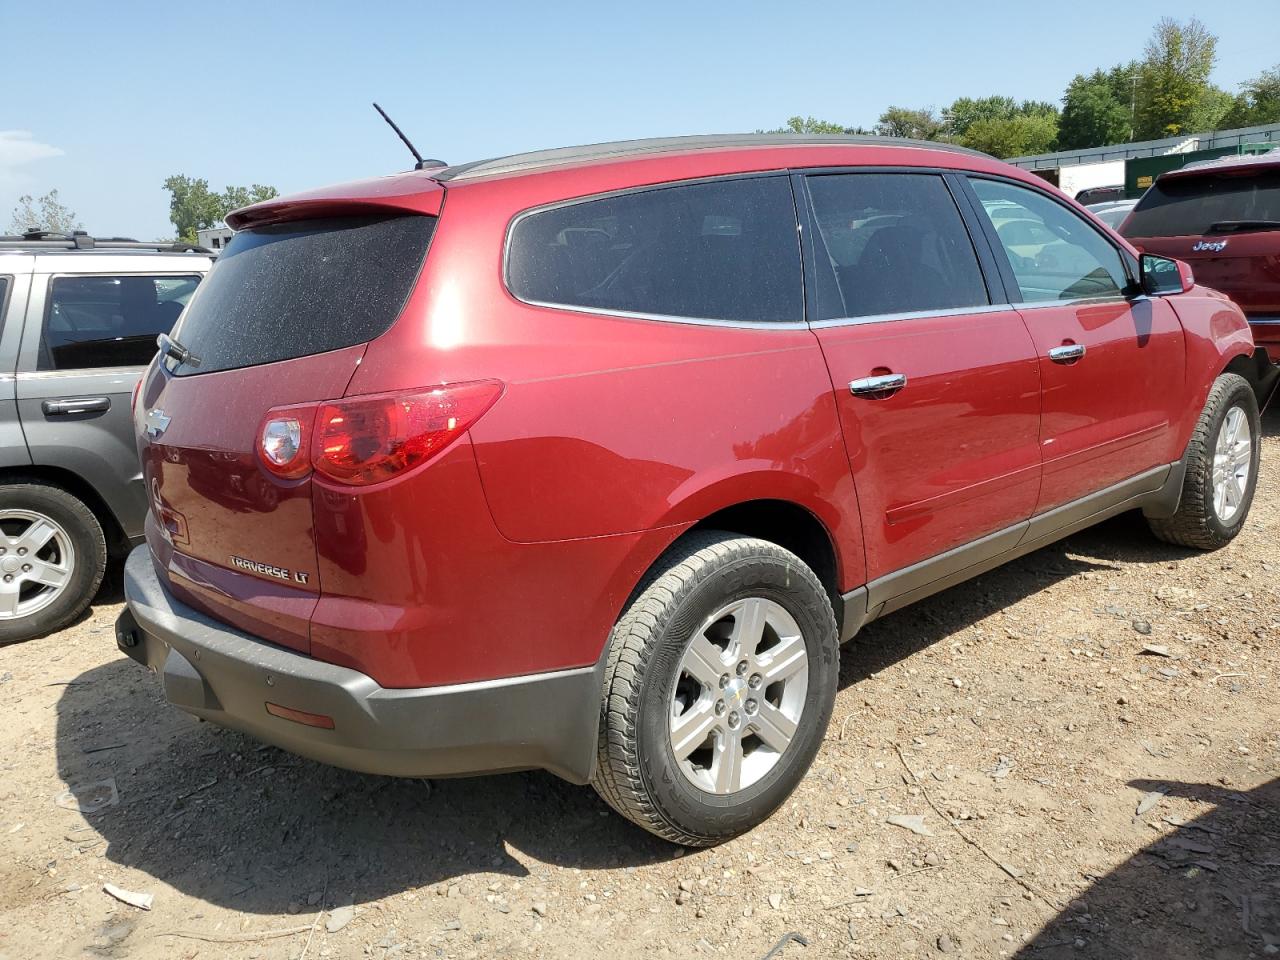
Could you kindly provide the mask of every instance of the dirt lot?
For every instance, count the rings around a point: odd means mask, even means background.
[[[809,940],[785,946],[783,957],[1240,958],[1280,953],[1280,414],[1266,423],[1263,479],[1247,531],[1227,550],[1204,556],[1158,545],[1136,517],[1120,518],[874,624],[847,650],[832,729],[810,777],[767,825],[718,849],[684,854],[611,816],[592,792],[538,773],[425,783],[356,775],[314,764],[189,719],[164,705],[156,680],[115,651],[112,629],[120,594],[109,587],[86,620],[57,636],[0,651],[0,957],[573,957],[762,956],[789,930]],[[87,786],[111,779],[119,802],[87,814],[55,802],[70,787],[101,801]],[[112,899],[103,883],[155,896],[150,912]],[[919,815],[926,836],[886,822],[893,815]]]

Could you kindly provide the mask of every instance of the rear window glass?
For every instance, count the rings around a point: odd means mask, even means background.
[[[198,366],[187,363],[172,368],[177,375],[190,375],[274,362],[330,351],[369,341],[387,331],[399,315],[418,275],[436,220],[426,215],[398,215],[302,220],[241,231],[231,239],[191,303],[174,335],[199,361]]]
[[[199,276],[119,276],[56,277],[51,282],[38,362],[41,371],[147,365],[155,354],[157,335],[169,332],[199,284]]]
[[[1122,233],[1128,237],[1196,236],[1214,233],[1264,228],[1267,222],[1280,224],[1280,169],[1243,175],[1210,175],[1184,176],[1158,180],[1142,197]],[[1263,225],[1249,222],[1263,221]]]
[[[509,289],[519,298],[534,303],[638,314],[748,322],[801,321],[803,317],[801,265],[793,196],[786,177],[764,177],[688,184],[574,203],[524,216],[512,229],[507,265]]]

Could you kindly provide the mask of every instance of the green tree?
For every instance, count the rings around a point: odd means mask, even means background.
[[[274,187],[257,184],[250,187],[228,186],[220,193],[211,191],[207,179],[173,175],[165,180],[163,187],[171,193],[170,218],[181,241],[194,243],[197,239],[197,230],[215,227],[221,224],[228,213],[237,208],[277,196],[278,192]]]
[[[964,146],[1002,158],[1048,153],[1055,149],[1058,136],[1058,119],[1056,113],[1038,112],[1017,114],[1009,117],[987,118],[976,120],[970,125],[961,141]]]
[[[1190,128],[1197,119],[1204,120],[1214,109],[1206,109],[1206,96],[1209,89],[1209,77],[1215,64],[1217,38],[1195,17],[1183,24],[1166,16],[1158,22],[1148,43],[1138,73],[1136,139],[1155,139],[1193,132]]]
[[[1133,131],[1133,111],[1138,65],[1131,63],[1115,67],[1108,71],[1096,70],[1090,75],[1077,75],[1070,83],[1064,96],[1059,128],[1059,149],[1081,149],[1121,143],[1131,139]]]
[[[1233,109],[1236,99],[1229,93],[1213,85],[1209,85],[1205,88],[1191,113],[1187,123],[1186,132],[1193,133],[1217,130],[1227,126],[1223,122]]]
[[[829,121],[817,119],[811,116],[807,117],[793,116],[787,121],[785,126],[767,130],[757,129],[756,133],[777,134],[821,134],[844,135],[867,134],[868,131],[860,127],[850,127]]]
[[[959,98],[942,112],[952,136],[962,137],[975,122],[982,120],[1005,119],[1018,113],[1018,104],[1012,97],[1000,96],[991,96],[982,98]]]
[[[895,106],[890,106],[879,118],[874,132],[881,136],[910,138],[924,140],[939,140],[945,137],[947,130],[947,124],[929,108],[913,109]]]
[[[29,194],[20,196],[11,216],[9,231],[14,234],[20,234],[32,230],[42,230],[65,234],[81,229],[82,225],[74,211],[60,202],[57,189],[53,189],[38,199]]]
[[[1242,84],[1241,91],[1234,99],[1231,109],[1221,122],[1222,128],[1229,128],[1280,123],[1280,63],[1268,70],[1265,70],[1256,77]]]

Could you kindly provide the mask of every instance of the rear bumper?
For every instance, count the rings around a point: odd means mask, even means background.
[[[312,759],[361,772],[412,777],[461,775],[543,768],[575,783],[587,783],[593,770],[601,690],[600,666],[489,681],[413,689],[386,689],[362,673],[277,647],[210,618],[176,600],[159,578],[147,546],[132,551],[124,569],[127,606],[117,622],[117,644],[124,653],[161,676],[168,701],[188,713]],[[332,729],[313,726],[267,713],[267,703],[332,720]]]

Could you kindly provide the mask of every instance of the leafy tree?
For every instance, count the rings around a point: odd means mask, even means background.
[[[1050,152],[1055,149],[1058,137],[1058,120],[1056,112],[1038,112],[1034,113],[1022,113],[1011,116],[979,119],[970,124],[962,140],[963,145],[1002,158],[1030,155]]]
[[[1192,133],[1217,130],[1226,126],[1223,122],[1233,109],[1236,99],[1229,93],[1214,85],[1210,85],[1205,88],[1190,115],[1185,132]]]
[[[274,187],[257,184],[250,187],[229,186],[221,193],[211,191],[207,179],[175,175],[165,179],[164,186],[171,194],[170,218],[176,229],[180,240],[194,243],[197,239],[197,230],[219,226],[231,210],[277,196],[278,192]]]
[[[1221,122],[1224,128],[1280,123],[1280,64],[1243,83],[1240,94],[1235,97],[1231,109]]]
[[[891,105],[879,118],[875,130],[880,136],[911,138],[925,140],[940,140],[946,135],[947,124],[933,112],[932,108],[913,109]]]
[[[73,211],[59,201],[57,189],[53,189],[37,199],[28,194],[20,196],[12,214],[9,227],[11,233],[20,234],[30,230],[42,230],[66,234],[70,234],[75,230],[82,229],[82,225]]]
[[[973,123],[981,120],[1004,119],[1014,115],[1018,112],[1018,104],[1012,97],[1000,96],[991,96],[977,99],[965,97],[958,99],[943,111],[943,115],[951,134],[957,137],[963,137]]]
[[[1115,67],[1108,71],[1096,70],[1090,75],[1077,75],[1070,83],[1064,96],[1059,132],[1059,149],[1081,149],[1121,143],[1131,139],[1133,130],[1134,102],[1138,65],[1130,63]]]
[[[1137,96],[1137,119],[1135,135],[1136,139],[1155,139],[1193,132],[1191,127],[1197,119],[1203,121],[1216,108],[1206,105],[1209,77],[1215,64],[1217,38],[1195,17],[1184,24],[1166,16],[1158,22],[1146,47],[1144,60],[1140,63]]]
[[[785,126],[768,130],[757,130],[756,133],[783,134],[789,133],[800,134],[829,134],[842,135],[865,134],[869,132],[860,127],[848,127],[831,121],[819,120],[811,116],[807,117],[794,116],[789,118]]]

